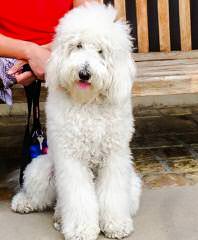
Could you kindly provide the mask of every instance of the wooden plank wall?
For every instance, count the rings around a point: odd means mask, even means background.
[[[130,0],[114,0],[114,5],[118,10],[119,14],[123,19],[123,16],[131,11],[136,14],[137,36],[138,48],[138,52],[142,53],[146,53],[150,51],[149,41],[150,35],[149,28],[149,24],[153,24],[150,20],[148,16],[148,3],[150,7],[156,5],[157,9],[157,22],[154,23],[157,27],[159,32],[159,51],[164,52],[169,52],[172,50],[170,28],[171,28],[170,15],[170,6],[172,11],[174,6],[172,1],[170,5],[170,0],[160,0],[149,2],[149,0],[132,0],[135,5],[135,11],[132,9],[126,8],[126,5],[130,7]],[[188,51],[192,50],[191,24],[191,0],[177,0],[179,7],[178,11],[179,15],[178,19],[174,19],[174,21],[178,21],[179,23],[177,31],[178,35],[178,39],[181,39],[180,43],[182,51]],[[178,10],[176,9],[174,11]]]

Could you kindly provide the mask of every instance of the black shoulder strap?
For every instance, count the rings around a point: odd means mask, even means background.
[[[41,127],[40,120],[40,116],[39,101],[40,95],[41,85],[41,81],[37,80],[38,81],[35,81],[34,89],[33,98],[33,130],[38,129],[42,128]]]

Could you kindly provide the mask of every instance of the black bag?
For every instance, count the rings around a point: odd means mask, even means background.
[[[37,80],[30,85],[25,87],[24,86],[26,95],[28,108],[28,113],[27,124],[24,137],[22,153],[22,159],[20,169],[20,184],[22,187],[23,181],[24,171],[26,167],[32,160],[34,158],[42,154],[47,154],[47,143],[45,131],[42,127],[40,121],[39,99],[40,95],[41,85],[41,81]],[[30,121],[31,119],[32,105],[33,107],[33,120],[32,127],[30,127],[31,123]]]

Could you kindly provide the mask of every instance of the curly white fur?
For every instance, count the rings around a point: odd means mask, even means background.
[[[40,210],[53,205],[56,198],[55,217],[55,227],[62,231],[67,240],[95,240],[101,230],[108,238],[122,238],[128,236],[133,230],[133,224],[132,217],[138,209],[141,186],[140,180],[133,169],[129,145],[134,129],[131,100],[131,90],[135,72],[135,67],[130,54],[132,46],[128,27],[124,22],[116,20],[116,12],[113,7],[92,3],[72,10],[61,19],[53,45],[52,55],[47,68],[47,83],[49,91],[46,108],[49,151],[48,155],[34,159],[25,172],[23,189],[12,199],[12,207],[14,211],[27,213],[31,211]],[[88,71],[90,76],[88,82],[81,87],[79,71]]]

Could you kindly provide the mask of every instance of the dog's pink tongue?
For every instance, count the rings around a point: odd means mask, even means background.
[[[86,89],[89,88],[91,84],[87,82],[80,82],[79,80],[78,85],[78,87],[82,89]]]

